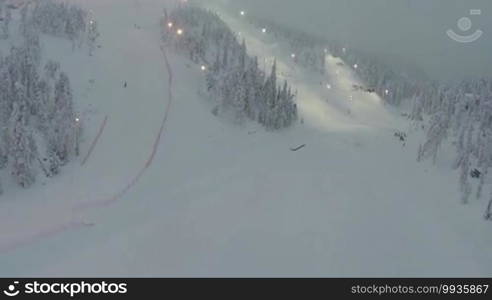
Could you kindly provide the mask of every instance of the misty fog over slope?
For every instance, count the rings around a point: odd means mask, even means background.
[[[278,22],[322,36],[330,40],[336,40],[379,57],[393,64],[400,64],[421,69],[434,79],[445,80],[454,80],[466,77],[492,76],[492,69],[490,65],[492,58],[492,0],[471,0],[467,1],[451,0],[329,0],[308,0],[304,1],[292,0],[215,0],[233,7],[250,11],[252,14],[272,19]],[[457,22],[461,17],[470,17],[473,23],[470,33],[479,29],[484,32],[482,38],[470,44],[458,44],[447,37],[446,32],[450,28],[459,33]],[[469,16],[470,9],[482,9],[481,16]]]

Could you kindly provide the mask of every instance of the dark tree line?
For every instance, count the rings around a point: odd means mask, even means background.
[[[275,62],[268,76],[259,66],[257,58],[248,56],[245,40],[239,42],[237,38],[225,23],[214,13],[198,8],[187,6],[173,10],[170,15],[165,14],[162,20],[163,34],[164,41],[174,45],[179,51],[187,54],[191,60],[204,66],[206,73],[207,89],[211,96],[217,100],[217,107],[213,110],[215,114],[233,113],[235,120],[241,121],[247,118],[258,122],[270,130],[275,130],[288,127],[297,121],[297,107],[295,103],[295,95],[286,81],[281,86],[277,79],[277,67]],[[176,33],[178,29],[182,30],[183,34]]]

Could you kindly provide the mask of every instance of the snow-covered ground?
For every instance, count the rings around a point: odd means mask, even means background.
[[[492,276],[491,224],[480,218],[484,206],[480,204],[465,207],[460,204],[455,174],[446,168],[416,163],[416,150],[421,137],[411,133],[405,146],[393,136],[395,130],[408,130],[407,122],[384,106],[376,95],[352,91],[352,84],[359,84],[348,66],[339,66],[337,57],[327,57],[327,76],[309,74],[296,66],[280,44],[225,11],[219,11],[223,19],[246,39],[250,53],[270,62],[276,57],[281,77],[287,78],[299,91],[298,103],[304,123],[288,130],[270,133],[253,124],[240,127],[212,116],[210,104],[197,94],[204,83],[203,72],[195,65],[164,47],[170,61],[170,68],[166,67],[159,37],[159,19],[166,0],[75,0],[93,11],[101,31],[100,48],[92,58],[72,53],[69,43],[61,41],[45,41],[46,52],[57,57],[70,74],[87,128],[83,152],[87,152],[105,117],[108,123],[86,164],[74,163],[57,178],[26,191],[9,189],[0,199],[0,276],[414,276]],[[139,173],[148,160],[167,108],[168,118],[155,158],[137,182],[122,197],[116,197]],[[296,153],[288,149],[302,144],[307,146]],[[172,88],[168,83],[170,73],[173,77]],[[173,99],[169,107],[171,87]]]

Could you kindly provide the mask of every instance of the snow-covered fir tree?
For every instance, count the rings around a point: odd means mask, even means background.
[[[29,117],[27,96],[26,94],[25,87],[19,83],[15,83],[15,96],[13,104],[13,110],[9,122],[8,136],[9,150],[9,159],[11,166],[10,170],[12,175],[19,185],[25,188],[33,184],[35,180],[35,175],[36,169],[34,165],[37,155],[36,146],[28,122]]]
[[[75,117],[73,109],[73,98],[68,77],[63,71],[60,75],[58,80],[55,85],[54,96],[54,109],[52,119],[52,124],[49,140],[49,148],[53,150],[60,162],[64,164],[68,162],[70,156],[75,148],[74,146],[75,136]]]
[[[98,30],[97,23],[95,20],[90,20],[89,23],[87,41],[89,49],[89,55],[91,55],[92,56],[94,52],[96,46],[97,40],[100,35]]]
[[[0,20],[1,18],[0,24],[1,30],[1,34],[0,38],[7,39],[9,36],[9,27],[11,22],[12,16],[10,8],[9,8],[5,5],[5,1],[4,1],[0,3]]]

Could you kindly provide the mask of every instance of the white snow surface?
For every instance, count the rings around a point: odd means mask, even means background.
[[[274,56],[279,64],[279,77],[287,79],[299,91],[298,104],[304,123],[280,132],[267,132],[254,124],[239,126],[215,117],[210,103],[198,93],[205,86],[201,68],[164,46],[172,69],[167,68],[161,49],[159,19],[165,6],[172,7],[173,0],[73,0],[92,11],[99,24],[101,46],[92,58],[79,51],[72,52],[70,42],[44,37],[44,52],[60,61],[70,76],[86,130],[82,152],[86,154],[106,115],[109,121],[85,166],[78,161],[63,169],[61,175],[51,180],[39,180],[33,188],[24,191],[9,185],[0,200],[0,276],[336,276],[400,277],[417,276],[492,276],[492,225],[481,218],[486,203],[477,201],[467,207],[460,204],[456,175],[444,164],[416,163],[416,150],[422,139],[420,132],[410,130],[407,122],[375,95],[351,90],[353,84],[360,84],[349,66],[339,66],[340,59],[328,56],[326,76],[310,74],[293,63],[289,53],[271,37],[223,10],[219,14],[237,32],[247,40],[249,54],[259,55],[268,70]],[[166,127],[151,165],[125,194],[115,198],[138,174],[149,158],[166,109],[168,113]],[[395,130],[410,131],[406,147],[393,136]],[[173,74],[173,102],[170,106],[168,77]],[[295,153],[289,149],[303,144],[307,146]]]

